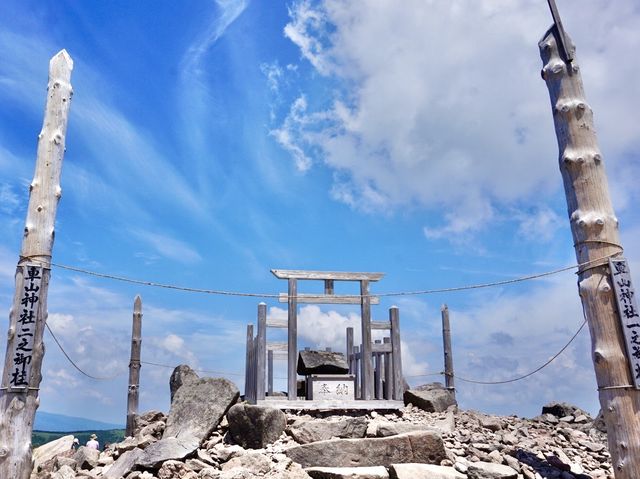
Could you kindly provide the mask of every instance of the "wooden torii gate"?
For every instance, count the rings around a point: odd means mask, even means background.
[[[399,319],[398,308],[394,306],[389,311],[389,321],[371,321],[371,305],[379,304],[379,297],[370,294],[370,283],[380,280],[385,273],[310,271],[274,269],[270,271],[279,279],[288,280],[288,292],[279,294],[279,302],[288,304],[287,322],[282,321],[266,320],[266,304],[260,303],[258,307],[258,317],[257,334],[253,337],[253,325],[248,325],[247,340],[247,380],[246,397],[253,402],[265,401],[265,363],[268,357],[273,358],[275,353],[280,353],[279,357],[287,359],[287,400],[282,402],[282,407],[295,407],[293,402],[297,400],[297,375],[296,364],[298,356],[297,329],[298,304],[359,304],[361,311],[361,325],[362,339],[360,352],[355,353],[353,349],[353,335],[351,331],[351,342],[347,337],[347,360],[350,365],[358,364],[359,391],[358,402],[360,407],[394,408],[402,406],[402,368],[400,346]],[[390,359],[385,362],[387,370],[387,393],[385,404],[380,403],[380,395],[374,395],[374,375],[373,360],[374,352],[377,359],[381,353]],[[266,326],[287,328],[287,343],[266,343]],[[319,294],[298,293],[298,281],[323,281],[325,293]],[[334,285],[336,281],[347,282],[359,282],[360,294],[342,295],[335,294]],[[382,344],[373,344],[371,329],[390,330],[391,337]],[[362,402],[377,399],[375,406]],[[269,404],[273,405],[273,398],[270,398]]]

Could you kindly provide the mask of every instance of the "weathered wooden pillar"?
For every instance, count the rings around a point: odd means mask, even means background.
[[[274,368],[273,359],[274,361],[273,355],[273,351],[268,349],[267,360],[268,378],[267,383],[268,381],[268,386],[267,393],[270,397],[273,396],[273,366]]]
[[[256,352],[257,358],[256,383],[257,381],[257,400],[265,400],[265,372],[266,350],[266,304],[262,301],[258,306],[258,326]]]
[[[392,352],[384,352],[384,399],[391,400],[392,398],[393,384],[392,386],[393,378]],[[390,337],[383,338],[383,343],[390,345],[391,341]]]
[[[565,191],[576,256],[579,263],[592,262],[578,271],[578,288],[591,336],[593,357],[601,407],[604,415],[613,467],[616,479],[637,479],[640,474],[640,392],[632,387],[634,377],[630,371],[620,319],[617,313],[607,260],[598,260],[622,252],[618,229],[618,222],[611,204],[602,155],[599,149],[592,118],[592,111],[585,98],[579,67],[574,57],[573,48],[560,23],[554,3],[550,1],[556,23],[544,36],[539,44],[543,65],[542,74],[549,91],[559,149],[559,160]]]
[[[139,397],[139,385],[141,362],[140,364],[141,350],[141,335],[142,305],[141,298],[138,294],[134,301],[134,309],[132,323],[131,351],[130,356],[127,409],[126,432],[126,436],[134,436],[135,424],[136,417],[138,413]]]
[[[452,393],[455,399],[454,371],[453,370],[453,361],[451,343],[449,313],[448,306],[444,303],[441,308],[443,340],[444,360],[445,387]]]
[[[373,353],[374,357],[374,395],[375,399],[379,400],[383,398],[382,387],[382,381],[383,377],[382,366],[382,353],[378,352]],[[375,344],[380,344],[383,342],[380,340],[375,340]]]
[[[347,327],[346,330],[346,355],[347,363],[349,367],[349,374],[354,374],[354,361],[353,354],[354,342],[353,344],[354,336],[354,331],[353,327]]]
[[[250,401],[251,395],[252,369],[251,371],[252,361],[253,335],[253,324],[247,324],[246,341],[245,380],[245,400]]]
[[[371,299],[369,295],[369,280],[360,280],[361,307],[361,326],[362,334],[361,357],[361,391],[362,399],[366,400],[370,400],[373,395],[372,351],[371,328],[371,308],[370,303]]]
[[[10,315],[5,362],[0,391],[0,478],[28,479],[32,471],[31,438],[35,413],[39,403],[38,393],[41,380],[41,367],[44,354],[43,334],[47,316],[47,299],[57,206],[61,195],[60,178],[65,146],[68,113],[72,95],[70,80],[73,62],[66,51],[62,50],[51,59],[49,66],[49,84],[42,131],[38,136],[37,157],[34,178],[30,186],[30,196],[22,246],[15,277],[16,288]]]
[[[356,399],[362,399],[361,380],[361,358],[360,347],[354,345],[354,358],[355,364],[354,369],[355,379],[355,383]]]
[[[389,310],[389,315],[391,330],[391,335],[393,374],[393,400],[403,400],[404,386],[404,381],[402,373],[401,344],[400,339],[399,316],[399,311],[398,307],[394,305]]]
[[[297,377],[296,364],[298,355],[297,348],[297,280],[289,277],[288,282],[288,377],[288,400],[293,400],[297,399]]]

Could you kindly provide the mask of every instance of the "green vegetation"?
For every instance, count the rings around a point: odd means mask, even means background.
[[[91,434],[95,433],[98,437],[101,449],[107,444],[118,442],[120,442],[124,439],[125,431],[124,429],[114,429],[112,430],[99,430],[95,431],[91,430],[87,431],[61,432],[34,431],[32,435],[32,443],[34,448],[46,443],[67,435],[72,435],[78,438],[80,445],[84,445],[88,441]]]

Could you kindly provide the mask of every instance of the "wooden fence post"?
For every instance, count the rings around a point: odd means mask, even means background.
[[[581,75],[570,41],[563,28],[553,0],[549,0],[555,23],[538,43],[543,64],[542,74],[549,91],[559,151],[559,161],[564,185],[576,256],[580,264],[591,262],[578,271],[578,288],[592,340],[592,351],[601,407],[606,425],[613,469],[616,479],[637,479],[640,475],[640,392],[633,387],[634,375],[631,371],[609,271],[608,257],[622,253],[618,229],[618,222],[611,204],[606,175],[593,124],[593,113],[585,98]]]
[[[393,383],[392,385],[393,379],[392,352],[384,352],[384,399],[388,400],[392,400]],[[391,338],[386,336],[383,340],[384,344],[391,344]]]
[[[373,393],[372,349],[371,330],[371,299],[369,295],[369,280],[360,280],[361,307],[361,327],[362,333],[361,356],[361,395],[363,400],[368,400],[372,399]]]
[[[441,308],[443,338],[444,360],[445,387],[452,393],[455,399],[454,371],[453,370],[453,361],[451,343],[449,313],[448,306],[444,303]]]
[[[399,311],[398,307],[394,305],[389,310],[389,314],[391,329],[391,335],[393,374],[393,400],[403,400],[404,388],[404,379],[402,373],[401,346],[400,340],[399,317]]]
[[[353,327],[347,327],[346,330],[346,356],[347,362],[349,369],[349,374],[354,374],[354,361],[353,354],[354,342],[353,344],[354,336],[354,331]]]
[[[244,390],[245,400],[249,401],[251,395],[252,369],[251,371],[252,361],[253,335],[253,327],[252,323],[247,325],[246,340],[246,348],[245,371],[245,386]]]
[[[126,436],[134,436],[135,420],[138,413],[139,393],[139,383],[141,363],[140,364],[141,350],[141,333],[142,305],[141,298],[138,294],[134,301],[134,306],[132,330],[131,347],[129,370],[128,395],[127,407]]]
[[[297,279],[290,278],[288,281],[288,353],[288,386],[287,391],[288,400],[293,400],[297,399],[297,374],[296,365],[298,356],[297,347]]]
[[[270,397],[273,396],[273,366],[274,366],[273,362],[274,358],[273,357],[273,352],[272,350],[268,350],[267,360],[268,378],[268,388],[267,392]]]
[[[256,383],[257,381],[257,400],[265,400],[265,372],[266,350],[266,304],[262,301],[258,306],[258,326],[256,352],[257,358]]]
[[[6,355],[0,391],[0,478],[28,479],[32,471],[31,438],[34,418],[39,402],[38,393],[41,380],[41,369],[44,352],[43,335],[47,317],[47,299],[57,206],[61,195],[60,178],[65,146],[68,113],[72,94],[70,79],[74,63],[66,51],[62,50],[50,60],[48,92],[42,131],[38,137],[37,157],[34,178],[30,186],[30,196],[22,246],[15,277],[16,288],[10,315]]]

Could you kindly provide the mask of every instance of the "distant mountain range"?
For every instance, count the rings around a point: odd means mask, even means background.
[[[71,432],[74,431],[93,431],[119,429],[124,429],[124,425],[120,424],[108,423],[89,419],[45,412],[37,410],[34,425],[34,430],[39,431]]]

